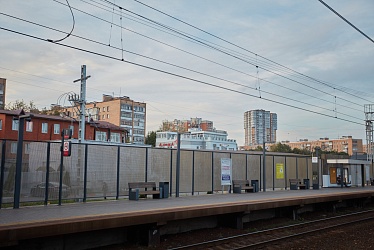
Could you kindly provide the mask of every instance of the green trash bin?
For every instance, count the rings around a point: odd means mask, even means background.
[[[159,188],[161,193],[162,191],[161,197],[164,198],[168,198],[169,196],[169,182],[159,182]]]
[[[303,183],[305,184],[305,189],[310,189],[310,180],[308,179],[303,179]]]
[[[257,180],[251,180],[251,186],[253,186],[253,191],[255,192],[259,192],[259,181]]]

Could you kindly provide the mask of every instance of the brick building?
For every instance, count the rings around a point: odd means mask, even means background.
[[[212,132],[215,130],[213,126],[213,122],[211,121],[206,120],[202,120],[202,118],[192,118],[189,120],[181,120],[175,119],[172,121],[164,120],[162,124],[161,131],[166,132],[168,131],[173,132],[187,132],[192,128],[198,128],[202,130],[203,131],[207,131]]]
[[[136,144],[144,144],[145,140],[146,116],[146,104],[144,103],[134,101],[125,96],[121,97],[115,97],[108,95],[103,95],[103,100],[100,102],[91,102],[86,104],[86,121],[105,121],[128,130],[128,136],[129,142]],[[77,107],[66,107],[62,109],[66,116],[79,120],[79,111]]]
[[[5,106],[5,102],[6,86],[6,79],[2,78],[0,78],[0,110],[3,110]]]
[[[362,139],[355,139],[350,136],[344,136],[338,139],[321,138],[318,140],[312,141],[306,140],[308,139],[303,139],[297,142],[288,142],[282,143],[290,146],[291,148],[306,149],[313,152],[316,147],[319,147],[321,150],[331,152],[331,151],[340,152],[344,152],[351,156],[357,153],[363,153],[364,151]]]
[[[37,114],[33,114],[31,121],[25,121],[24,136],[24,141],[46,141],[61,140],[61,130],[71,128],[73,133],[72,138],[78,140],[79,122],[71,118],[65,117],[47,115]],[[108,141],[120,143],[126,141],[126,131],[125,129],[105,121],[94,121],[86,123],[85,129],[85,140]],[[13,118],[26,113],[21,110],[0,110],[0,140],[17,140],[18,138],[19,121]]]

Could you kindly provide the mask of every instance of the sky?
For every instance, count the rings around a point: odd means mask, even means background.
[[[128,97],[147,104],[146,132],[158,130],[163,120],[199,118],[213,121],[215,129],[227,131],[229,139],[236,139],[239,146],[244,145],[244,111],[262,109],[278,114],[277,141],[327,138],[334,139],[350,135],[366,142],[364,104],[374,104],[373,78],[374,74],[374,43],[360,33],[317,0],[236,0],[187,0],[69,0],[71,11],[66,0],[14,1],[0,0],[0,78],[7,78],[6,105],[17,100],[32,101],[39,109],[56,104],[69,106],[68,93],[80,93],[79,83],[73,83],[80,75],[81,64],[87,66],[87,74],[91,76],[87,81],[87,102],[101,101],[103,94]],[[374,40],[374,0],[324,0],[327,4],[370,38]]]

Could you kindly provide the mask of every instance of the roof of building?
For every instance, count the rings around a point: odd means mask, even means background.
[[[31,114],[33,117],[47,119],[52,120],[69,121],[75,121],[75,119],[68,117],[65,116],[65,117],[50,115],[33,113],[29,112],[25,112],[25,111],[21,109],[22,110],[0,110],[0,114],[5,114],[14,116],[25,115]]]
[[[88,122],[86,123],[93,127],[106,129],[117,130],[128,131],[124,128],[105,121],[90,121],[92,122]]]

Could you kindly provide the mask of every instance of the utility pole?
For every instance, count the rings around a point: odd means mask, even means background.
[[[263,126],[263,162],[263,190],[265,193],[266,189],[266,148],[265,150],[266,143],[265,145],[266,137],[265,119],[265,110],[263,110],[263,115],[262,113],[263,122],[262,120]]]
[[[374,104],[365,104],[364,107],[366,127],[366,132],[367,152],[367,160],[371,162],[371,168],[373,172],[374,164],[374,134],[373,130],[374,114]]]
[[[86,65],[82,65],[81,68],[81,78],[74,81],[73,80],[74,83],[80,81],[81,83],[80,98],[80,100],[78,95],[78,100],[74,100],[72,101],[77,101],[80,105],[80,122],[79,139],[79,143],[84,142],[85,138],[85,114],[86,94],[86,80],[92,76],[86,76]]]

